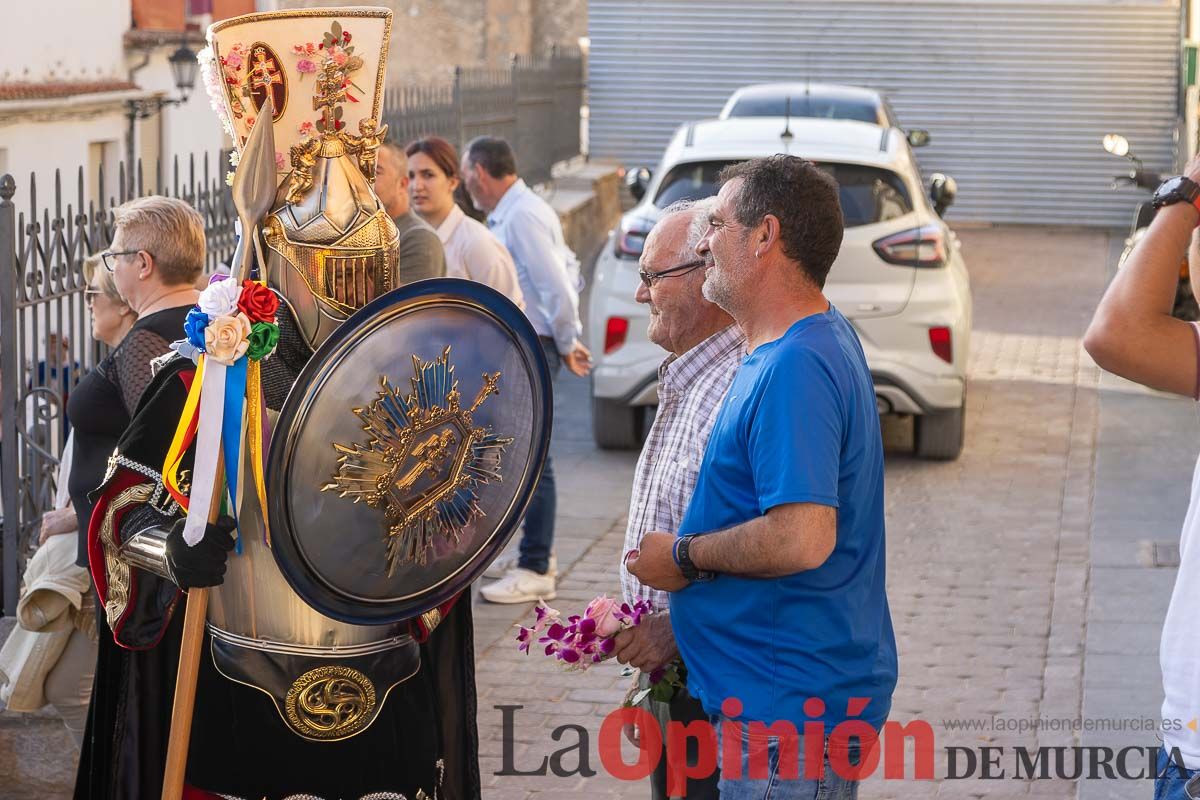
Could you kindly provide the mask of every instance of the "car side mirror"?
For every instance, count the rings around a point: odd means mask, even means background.
[[[918,129],[908,131],[906,137],[911,147],[916,148],[923,147],[929,144],[931,140],[931,136],[927,130]]]
[[[955,200],[957,193],[957,185],[955,180],[951,177],[941,173],[934,173],[931,178],[929,195],[933,203],[935,212],[940,216],[944,216],[944,212]]]
[[[627,171],[625,178],[625,183],[631,194],[636,201],[641,201],[644,197],[647,191],[652,175],[651,171],[647,167],[635,167]]]

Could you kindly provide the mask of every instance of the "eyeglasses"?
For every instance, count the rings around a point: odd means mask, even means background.
[[[638,274],[641,280],[642,284],[648,288],[652,288],[660,279],[668,277],[678,277],[689,273],[707,264],[706,259],[698,259],[687,263],[659,271],[639,270]]]
[[[89,288],[84,291],[85,304],[90,307],[94,302],[95,298],[99,295],[103,293],[101,289],[93,289]]]
[[[125,251],[103,251],[101,255],[105,268],[110,272],[114,272],[117,257],[126,255],[135,254],[142,251],[138,250],[127,250]]]

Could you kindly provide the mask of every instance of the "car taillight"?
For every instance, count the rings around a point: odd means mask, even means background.
[[[629,327],[629,323],[626,318],[616,317],[609,317],[606,322],[604,352],[606,354],[610,353],[621,347],[625,342]]]
[[[936,225],[927,225],[897,233],[875,241],[872,246],[877,254],[885,261],[892,264],[914,267],[930,268],[945,266],[947,256],[945,234],[942,228]]]
[[[620,258],[637,259],[641,256],[646,238],[650,230],[650,225],[639,220],[623,221],[617,232],[614,249],[615,255]]]
[[[935,355],[948,363],[953,363],[952,339],[951,330],[947,327],[935,327],[929,329],[929,338],[931,347]]]

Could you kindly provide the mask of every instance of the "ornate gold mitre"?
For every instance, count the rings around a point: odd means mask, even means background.
[[[215,23],[207,33],[212,52],[202,59],[210,92],[239,153],[269,96],[275,112],[272,118],[279,181],[274,206],[257,231],[266,246],[266,279],[290,305],[304,339],[315,348],[355,310],[397,285],[398,231],[372,191],[377,151],[388,129],[380,120],[391,16],[388,9],[356,7],[299,9],[246,15]]]

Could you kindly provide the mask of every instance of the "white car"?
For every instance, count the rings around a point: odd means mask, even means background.
[[[952,178],[933,175],[927,197],[907,136],[900,128],[855,120],[789,117],[738,117],[685,124],[676,132],[655,172],[632,170],[630,187],[640,202],[623,217],[597,262],[590,299],[587,333],[595,361],[592,382],[594,440],[603,448],[637,448],[645,431],[648,408],[657,405],[657,369],[666,353],[646,339],[648,310],[634,300],[638,279],[638,259],[646,236],[663,209],[682,198],[698,199],[716,193],[718,172],[727,164],[780,152],[801,156],[824,166],[839,182],[845,225],[843,245],[829,275],[824,292],[857,329],[874,379],[879,412],[915,416],[915,452],[926,459],[954,459],[961,453],[964,432],[965,378],[972,314],[969,278],[955,234],[940,217],[956,192]]]

